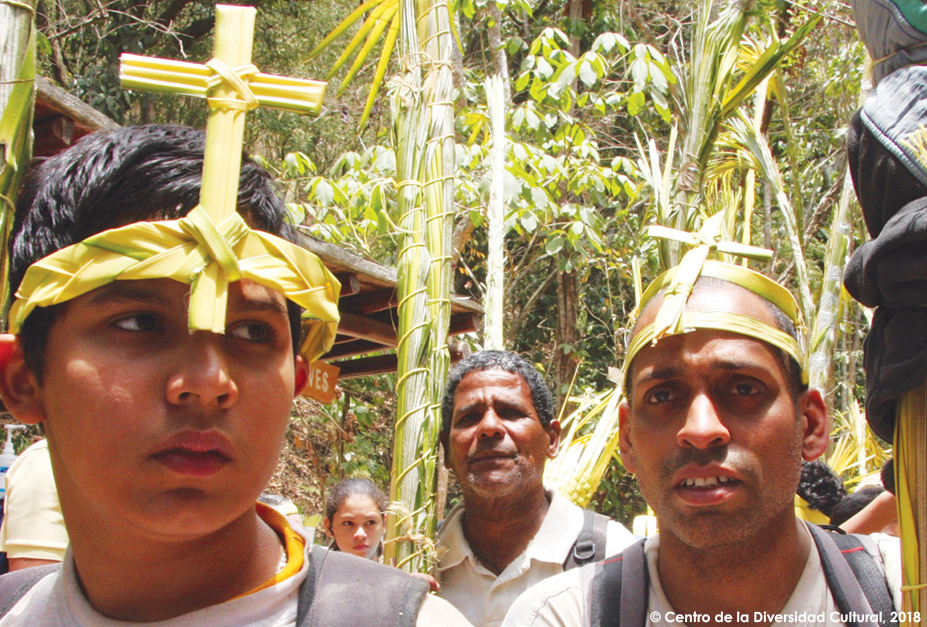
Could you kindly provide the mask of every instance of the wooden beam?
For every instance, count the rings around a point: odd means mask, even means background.
[[[391,288],[376,290],[357,294],[350,298],[343,298],[339,303],[339,310],[361,315],[365,315],[375,313],[389,309],[394,308],[398,305],[398,297],[395,289]]]
[[[336,273],[335,277],[341,284],[341,289],[340,296],[342,299],[347,296],[356,295],[360,290],[360,284],[357,275],[354,273]]]
[[[392,347],[397,346],[397,333],[392,325],[342,311],[338,330],[340,334],[356,338],[367,340]]]
[[[364,376],[389,373],[393,373],[397,371],[398,363],[396,354],[389,354],[352,360],[339,361],[331,364],[339,368],[339,381]]]
[[[343,343],[337,344],[327,353],[321,359],[327,361],[337,358],[357,356],[377,351],[390,350],[396,347],[388,346],[365,340],[352,339]]]
[[[78,127],[82,126],[90,130],[106,130],[119,128],[119,124],[80,100],[43,77],[37,76],[35,80],[37,99],[43,100],[49,107],[73,120]]]
[[[380,288],[395,288],[397,281],[397,270],[365,259],[357,255],[348,252],[339,246],[319,240],[306,234],[304,227],[300,227],[299,245],[320,257],[327,267],[335,273],[344,272],[352,272],[363,278],[362,283],[366,285],[376,286]],[[456,311],[468,311],[481,314],[482,310],[479,304],[468,298],[451,295],[452,308]]]
[[[331,364],[340,368],[339,381],[364,376],[397,372],[398,366],[398,359],[395,353],[390,354],[336,362]],[[466,350],[459,346],[454,347],[450,350],[451,362],[456,363],[464,357],[464,353],[469,354],[469,345],[465,345]]]
[[[454,335],[475,332],[478,327],[479,316],[474,313],[463,313],[452,315],[449,324],[449,330],[448,335]]]
[[[341,318],[335,344],[331,351],[324,356],[325,360],[341,357],[353,356],[376,351],[396,348],[398,340],[395,329],[391,324],[367,318],[351,313],[342,311]],[[452,316],[449,327],[449,336],[476,331],[478,319],[477,314],[465,313]]]

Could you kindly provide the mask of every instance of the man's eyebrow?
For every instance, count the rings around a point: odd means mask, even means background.
[[[104,305],[116,302],[133,301],[166,307],[171,306],[171,299],[165,296],[158,291],[132,281],[117,281],[99,290],[90,298],[90,305]]]
[[[530,413],[534,405],[512,402],[496,398],[492,405],[499,410],[513,410],[525,413]],[[452,419],[468,413],[480,408],[488,406],[484,401],[475,401],[475,402],[455,407],[452,413]]]
[[[658,366],[648,370],[639,370],[638,375],[635,379],[634,383],[643,383],[656,380],[661,380],[670,379],[680,375],[683,370],[677,366]]]
[[[681,376],[683,370],[679,366],[673,365],[657,366],[650,370],[645,370],[636,378],[635,383],[641,383],[657,380],[666,380]],[[709,366],[709,370],[729,371],[750,370],[756,370],[760,368],[755,362],[728,359],[713,362]]]

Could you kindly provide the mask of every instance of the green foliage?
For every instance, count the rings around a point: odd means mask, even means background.
[[[582,20],[568,21],[570,0],[498,2],[502,48],[508,56],[510,89],[504,201],[506,208],[506,336],[509,346],[541,366],[553,384],[555,356],[565,351],[584,360],[577,386],[607,389],[606,368],[620,364],[629,313],[635,303],[631,263],[640,259],[645,282],[672,260],[669,251],[642,235],[653,221],[689,229],[722,208],[742,216],[748,172],[759,161],[768,176],[758,176],[754,211],[748,222],[738,219],[731,235],[777,251],[764,271],[796,288],[804,284],[817,304],[826,268],[826,244],[831,238],[831,217],[844,178],[844,129],[857,101],[864,50],[857,40],[849,8],[841,4],[680,0],[581,3]],[[370,122],[358,132],[376,63],[358,67],[358,76],[337,95],[332,88],[322,117],[314,122],[262,110],[249,131],[249,144],[273,166],[294,218],[311,234],[389,265],[396,265],[399,221],[395,153],[389,141],[382,96],[369,108]],[[123,50],[174,58],[207,59],[211,9],[207,0],[135,2],[116,0],[103,6],[79,0],[60,0],[40,18],[39,57],[46,74],[57,70],[74,82],[69,87],[121,121],[183,121],[200,124],[206,113],[201,103],[117,91],[113,59]],[[488,200],[489,143],[482,83],[495,67],[486,28],[497,20],[488,0],[457,0],[459,60],[456,70],[454,208],[458,224],[476,226],[461,252],[455,275],[455,290],[481,298],[485,274],[486,241],[483,208]],[[309,62],[309,54],[359,3],[340,0],[328,3],[267,0],[260,5],[255,64],[274,72],[320,79],[334,67],[341,50],[325,49]],[[379,472],[386,419],[378,405],[391,382],[383,379],[347,383],[357,427],[342,456],[328,452],[329,469]],[[866,326],[863,313],[845,298],[840,301],[830,389],[843,414],[860,395],[860,340]],[[615,461],[593,500],[596,508],[626,520],[644,509],[632,483]],[[567,343],[557,336],[557,272],[575,270],[578,288],[577,340]],[[753,89],[768,77],[768,95],[761,102],[762,142],[755,143],[752,157],[731,136],[727,122],[735,113],[752,123],[756,106]],[[796,240],[808,267],[804,280],[797,280],[794,244]],[[171,6],[180,8],[166,23],[157,21]],[[783,215],[785,200],[795,213],[791,222]],[[811,36],[788,43],[804,27]],[[324,424],[341,416],[337,405]],[[360,21],[344,31],[353,38]],[[853,227],[850,247],[861,238]]]

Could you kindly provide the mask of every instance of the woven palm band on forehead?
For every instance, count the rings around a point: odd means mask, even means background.
[[[334,342],[339,316],[337,307],[341,284],[314,254],[276,236],[249,228],[240,215],[234,213],[216,226],[203,209],[198,205],[186,217],[176,220],[137,223],[100,233],[39,260],[29,267],[18,290],[9,315],[11,333],[16,334],[34,308],[60,304],[116,281],[168,278],[190,285],[189,329],[224,333],[229,284],[242,279],[248,279],[278,292],[304,309],[303,326],[306,334],[298,352],[311,362],[329,350]]]
[[[631,340],[626,352],[623,372],[627,373],[634,358],[644,347],[656,344],[661,338],[704,329],[730,332],[760,340],[780,349],[793,358],[801,365],[803,382],[807,383],[807,372],[804,349],[800,341],[777,328],[749,316],[728,311],[698,312],[684,310],[684,305],[676,312],[667,312],[666,308],[679,307],[671,297],[674,293],[682,293],[687,301],[694,287],[690,284],[677,287],[677,292],[672,292],[676,275],[681,267],[677,266],[659,276],[645,291],[635,312],[635,316],[645,308],[647,304],[665,288],[664,300],[654,322],[637,330]],[[803,325],[798,305],[790,292],[774,281],[763,275],[742,266],[716,261],[705,261],[698,276],[718,279],[743,287],[771,303],[784,312],[801,335]],[[660,321],[668,316],[673,320],[669,323]]]

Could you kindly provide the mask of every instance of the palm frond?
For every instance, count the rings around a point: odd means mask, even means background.
[[[385,30],[386,36],[382,40],[383,45],[359,126],[363,127],[368,119],[381,89],[396,42],[401,30],[402,6],[399,0],[368,0],[356,9],[313,49],[308,58],[314,58],[341,36],[366,13],[371,12],[337,60],[328,76],[329,79],[340,70],[350,57],[360,48],[348,73],[338,90],[338,94],[342,93],[364,65],[371,52],[380,41]]]
[[[788,233],[802,308],[803,318],[807,321],[815,310],[800,235],[797,228],[797,222],[791,202],[786,192],[782,176],[765,138],[740,116],[734,116],[729,121],[729,126],[734,137],[753,161],[752,166],[763,175],[773,190]]]
[[[620,390],[614,389],[606,392],[578,398],[570,396],[570,403],[564,403],[562,407],[575,406],[569,416],[560,419],[564,436],[559,454],[547,463],[544,474],[545,486],[557,490],[563,497],[584,508],[593,497],[618,446],[618,406],[621,399]],[[594,426],[591,431],[586,429],[594,420]]]

